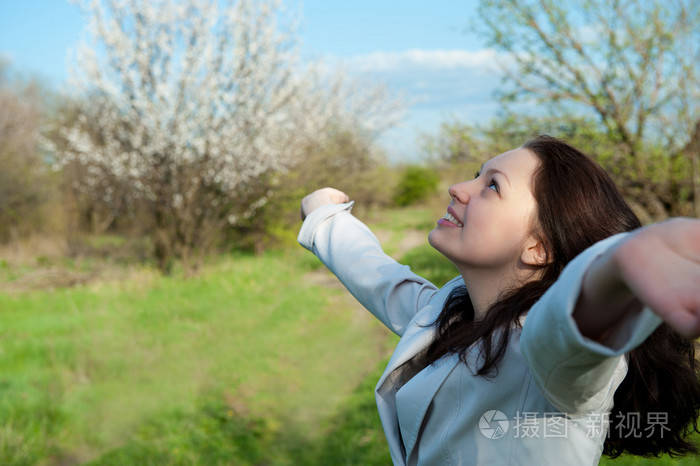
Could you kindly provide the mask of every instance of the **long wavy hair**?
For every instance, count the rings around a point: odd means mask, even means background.
[[[475,320],[473,307],[465,286],[453,290],[435,324],[437,336],[427,351],[428,362],[435,362],[444,355],[457,353],[463,362],[467,364],[467,351],[478,341],[478,367],[471,368],[478,376],[491,377],[497,373],[499,362],[505,354],[511,332],[520,327],[520,319],[557,279],[563,269],[574,257],[593,244],[615,234],[634,230],[642,225],[605,171],[589,157],[561,140],[543,134],[522,145],[538,157],[539,164],[534,173],[531,186],[537,206],[533,232],[545,247],[547,262],[538,278],[518,288],[505,291],[479,321]],[[611,424],[603,453],[614,458],[626,453],[643,456],[658,456],[665,453],[676,456],[699,452],[697,447],[686,438],[698,429],[697,419],[700,414],[700,389],[699,366],[695,356],[695,342],[682,336],[663,323],[644,343],[628,354],[628,373],[614,395],[614,406],[610,416]],[[642,432],[651,434],[637,438],[613,428],[615,419],[628,419],[627,413],[634,413]],[[658,421],[655,416],[663,414],[663,430]]]

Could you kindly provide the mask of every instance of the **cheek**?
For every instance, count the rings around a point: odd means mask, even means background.
[[[529,235],[531,230],[529,217],[516,213],[509,215],[504,215],[490,223],[488,227],[483,229],[479,233],[482,244],[486,244],[490,247],[500,250],[507,254],[519,254],[524,241]]]

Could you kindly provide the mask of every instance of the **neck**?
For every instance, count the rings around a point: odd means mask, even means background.
[[[490,306],[496,302],[504,287],[502,283],[502,276],[498,276],[494,277],[490,274],[481,272],[471,273],[469,271],[461,273],[474,309],[474,316],[475,320],[480,320],[486,313]]]
[[[475,320],[482,318],[493,304],[497,302],[503,292],[523,285],[536,277],[536,270],[529,267],[521,267],[519,263],[514,270],[505,271],[499,270],[479,268],[475,269],[464,267],[459,269],[465,284],[474,309],[474,316]]]

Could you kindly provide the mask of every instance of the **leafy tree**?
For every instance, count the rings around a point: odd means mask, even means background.
[[[485,125],[473,125],[458,123],[443,126],[437,134],[424,136],[427,140],[441,142],[455,140],[462,141],[463,145],[457,144],[452,146],[448,144],[425,146],[426,152],[439,166],[445,178],[455,182],[475,172],[481,163],[495,155],[519,146],[532,137],[541,133],[557,135],[597,159],[620,184],[624,185],[625,165],[620,163],[622,150],[619,143],[612,141],[592,117],[578,116],[538,116],[507,113]],[[678,193],[673,191],[673,180],[687,179],[688,171],[687,159],[680,157],[669,157],[662,146],[648,143],[645,146],[645,181],[656,188],[655,194],[668,206],[675,205],[682,215],[689,215],[692,207],[688,202],[680,203],[679,199],[689,199],[692,194],[687,184],[684,191]],[[649,208],[641,204],[638,195],[628,195],[628,201],[645,224],[665,214],[664,204],[651,213]],[[465,149],[468,145],[469,157],[464,159]],[[450,147],[458,151],[450,156]],[[694,147],[688,146],[687,151]]]
[[[223,226],[240,224],[254,216],[270,199],[276,173],[302,157],[310,142],[321,138],[327,125],[378,121],[372,116],[381,115],[386,101],[379,100],[366,106],[347,106],[349,90],[342,80],[324,81],[320,68],[303,68],[299,62],[294,23],[275,0],[237,0],[220,5],[213,0],[105,1],[83,2],[91,35],[76,57],[77,82],[85,98],[79,100],[79,117],[61,132],[60,155],[62,164],[78,163],[86,167],[83,187],[94,195],[109,196],[118,191],[150,212],[154,225],[151,233],[159,267],[167,273],[174,259],[180,259],[186,268],[194,267],[211,248]]]
[[[422,134],[420,137],[422,151],[434,162],[451,165],[469,162],[482,162],[485,155],[485,150],[478,134],[478,130],[471,125],[456,120],[442,122],[436,134]]]
[[[39,213],[49,194],[48,189],[49,175],[38,151],[39,128],[41,124],[42,108],[40,104],[41,92],[40,86],[34,81],[25,82],[21,79],[10,76],[10,66],[0,61],[0,241],[31,232],[41,222]]]
[[[583,111],[595,117],[610,141],[617,145],[619,156],[614,162],[621,174],[618,180],[624,192],[656,217],[679,213],[691,190],[690,166],[697,168],[698,151],[684,151],[700,116],[699,38],[700,4],[693,0],[650,1],[644,0],[486,0],[479,5],[482,30],[489,44],[505,55],[502,63],[507,82],[502,95],[506,101],[534,102],[548,110],[567,114]],[[661,146],[669,157],[662,183],[653,182],[658,164],[649,162],[649,142]],[[696,210],[700,209],[700,199],[695,199]]]

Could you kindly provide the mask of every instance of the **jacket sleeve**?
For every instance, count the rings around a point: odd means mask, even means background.
[[[349,213],[353,202],[345,204],[333,204],[320,207],[311,212],[302,225],[298,238],[300,244],[314,253],[343,284],[358,301],[371,312],[391,330],[401,337],[413,316],[428,303],[437,291],[437,287],[425,279],[411,272],[410,267],[400,264],[384,253],[378,241],[369,228]]]
[[[585,337],[580,333],[572,315],[579,296],[584,276],[592,262],[623,239],[626,234],[620,234],[593,245],[578,256],[566,267],[557,281],[530,310],[524,323],[520,344],[521,351],[528,365],[532,376],[547,399],[558,409],[571,415],[581,415],[592,412],[600,412],[610,409],[614,392],[624,378],[627,366],[624,354],[639,346],[661,323],[661,319],[645,306],[641,312],[625,318],[606,339],[605,344],[598,343]]]

